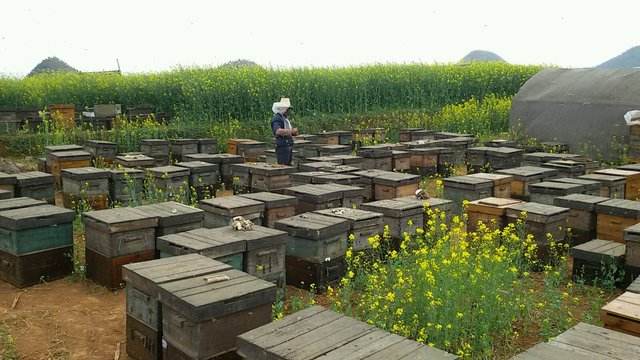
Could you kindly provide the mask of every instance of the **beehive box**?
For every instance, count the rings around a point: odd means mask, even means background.
[[[165,166],[169,164],[170,142],[164,139],[142,139],[140,143],[140,147],[141,153],[145,155],[154,159],[154,166]]]
[[[391,199],[401,197],[413,195],[419,189],[420,177],[416,175],[390,172],[383,174],[381,174],[373,178],[374,194],[374,199],[377,200]]]
[[[122,280],[121,273],[121,266],[130,263],[149,260],[155,258],[155,229],[158,223],[158,217],[133,208],[117,208],[104,210],[85,212],[83,219],[85,230],[86,252],[86,265],[87,277],[110,289],[115,289],[121,287]]]
[[[514,176],[511,185],[511,189],[512,197],[523,200],[528,201],[530,196],[529,189],[529,184],[540,182],[544,180],[551,179],[557,177],[557,170],[533,166],[524,166],[515,168],[498,170],[497,173]]]
[[[286,195],[295,196],[297,199],[296,214],[342,206],[343,194],[340,189],[331,187],[321,184],[306,184],[287,188],[283,191]]]
[[[67,144],[63,145],[53,145],[45,146],[44,148],[45,152],[45,156],[48,155],[53,152],[57,152],[76,151],[81,151],[85,149],[82,146],[74,144]]]
[[[399,141],[402,142],[407,142],[414,141],[413,136],[412,138],[412,133],[417,132],[424,129],[420,128],[404,128],[399,130]],[[420,139],[416,139],[414,140],[418,140]]]
[[[484,145],[490,147],[516,147],[517,143],[515,141],[506,139],[494,139],[485,142]]]
[[[77,168],[82,167],[89,167],[91,164],[91,154],[85,151],[75,150],[77,151],[50,152],[47,156],[47,163],[52,174],[56,180],[56,184],[61,185],[60,176],[63,169]]]
[[[327,162],[334,163],[338,165],[352,165],[361,166],[363,161],[363,157],[352,155],[331,155],[329,156],[320,156],[308,158],[305,160],[308,162]]]
[[[349,225],[347,220],[313,213],[306,213],[280,220],[275,223],[275,228],[288,234],[286,254],[286,262],[287,284],[308,289],[311,284],[315,284],[319,290],[323,290],[330,283],[338,280],[344,273],[343,259],[347,249]]]
[[[338,165],[332,162],[306,162],[308,163],[303,163],[299,165],[299,170],[304,172],[315,171],[330,171],[328,170],[340,165]]]
[[[488,165],[487,156],[486,157],[487,151],[494,148],[483,146],[478,147],[474,147],[466,149],[466,154],[468,166],[470,171],[474,172],[478,172],[482,171],[486,169]]]
[[[520,166],[522,161],[524,150],[518,148],[506,147],[500,147],[487,150],[486,155],[486,159],[491,169],[497,170],[502,169],[506,169]]]
[[[213,164],[201,161],[187,161],[176,163],[176,166],[189,169],[189,187],[194,190],[198,200],[214,196],[216,186],[220,183],[220,178],[217,164]]]
[[[550,234],[554,242],[564,242],[566,235],[567,221],[570,209],[549,205],[530,202],[511,205],[507,207],[506,214],[509,223],[515,223],[520,218],[522,212],[526,212],[526,218],[524,221],[526,233],[533,235],[538,248],[538,258],[543,262],[549,261],[549,239],[546,234]]]
[[[632,171],[640,171],[640,163],[636,163],[632,164],[627,164],[619,166],[616,168],[618,169]]]
[[[318,148],[318,156],[342,155],[351,155],[352,151],[350,146],[344,145],[320,145]]]
[[[100,169],[92,167],[64,169],[61,174],[62,179],[63,203],[66,208],[75,208],[81,202],[87,202],[90,207],[95,210],[100,210],[108,208],[109,203],[108,199],[109,195],[109,184],[110,172],[105,169]]]
[[[212,229],[198,228],[182,232],[165,235],[157,238],[157,248],[160,258],[179,256],[189,254],[199,254],[226,264],[237,270],[243,270],[244,259],[244,255],[246,251],[246,240],[234,236],[230,237],[226,230],[236,231],[229,226]]]
[[[254,141],[250,141],[248,142],[241,142],[237,144],[237,154],[243,157],[245,161],[250,162],[257,162],[261,156],[267,148],[266,144],[264,142]]]
[[[339,144],[342,145],[346,145],[351,146],[353,141],[353,135],[351,131],[345,131],[341,130],[339,131],[334,131],[334,133],[338,134],[339,138]]]
[[[170,145],[172,157],[175,161],[185,161],[183,157],[190,154],[198,153],[198,139],[181,138],[179,139],[171,139],[170,141],[171,147]]]
[[[351,174],[353,173],[361,170],[360,168],[348,165],[337,165],[329,168],[323,168],[323,171],[326,171],[331,173],[340,174]]]
[[[622,332],[636,337],[640,337],[640,294],[626,292],[621,295],[604,306],[602,308],[600,314],[601,321],[604,323],[604,327],[610,329]],[[640,346],[636,346],[634,348],[636,355]]]
[[[468,175],[469,176],[475,177],[483,179],[490,180],[493,182],[492,197],[503,198],[511,198],[511,184],[513,180],[513,177],[509,175],[492,173],[477,173]]]
[[[374,146],[364,146],[366,147],[361,147],[357,154],[362,157],[363,157],[362,168],[367,169],[377,169],[387,171],[391,171],[393,168],[393,154],[391,149],[378,147]]]
[[[204,221],[204,212],[203,210],[172,201],[146,205],[137,207],[136,210],[141,211],[152,217],[157,217],[158,221],[155,233],[156,237],[197,229],[203,227]]]
[[[555,160],[544,163],[542,166],[552,168],[558,170],[558,176],[571,177],[575,177],[583,175],[586,173],[586,169],[583,163],[572,160]]]
[[[271,283],[234,269],[228,269],[216,273],[160,284],[160,300],[162,307],[163,337],[167,344],[167,350],[174,347],[188,359],[208,359],[235,351],[236,347],[236,336],[270,322],[273,304],[276,300],[276,286]],[[170,357],[165,354],[164,358],[178,358],[174,356]]]
[[[273,228],[276,221],[293,216],[295,215],[296,211],[297,198],[293,196],[267,192],[257,192],[259,193],[254,193],[239,195],[239,196],[264,203],[265,207],[262,225]]]
[[[488,228],[492,230],[501,229],[507,225],[506,209],[508,206],[523,203],[520,200],[494,197],[489,197],[487,198],[471,201],[466,208],[466,212],[468,216],[467,221],[467,231],[473,232],[478,230],[478,223],[481,222]]]
[[[403,233],[414,234],[416,229],[424,227],[424,204],[420,201],[408,201],[400,199],[391,199],[387,200],[381,200],[362,204],[360,209],[384,214],[383,221],[384,225],[388,225],[391,237],[396,240],[403,240]]]
[[[290,175],[296,171],[295,167],[284,165],[260,163],[256,163],[254,164],[250,164],[251,182],[250,184],[252,191],[272,191],[281,190],[287,187],[291,186],[291,182]]]
[[[337,173],[329,173],[322,175],[318,175],[308,180],[311,180],[313,184],[325,184],[332,183],[346,185],[357,185],[360,181],[360,177],[355,175],[343,174]]]
[[[17,179],[15,174],[9,174],[2,172],[0,172],[0,190],[5,190],[9,192],[10,193],[10,197],[14,197],[16,194],[16,189]]]
[[[595,171],[595,174],[615,176],[624,177],[625,181],[624,198],[631,200],[638,200],[640,197],[640,171],[635,171],[616,169],[603,169]]]
[[[595,196],[600,196],[601,190],[601,184],[596,181],[582,179],[572,178],[564,178],[559,178],[549,179],[548,181],[565,183],[576,184],[583,186],[583,194]]]
[[[470,138],[474,136],[471,134],[460,133],[450,132],[435,132],[434,135],[435,139],[444,139],[462,137]]]
[[[340,134],[333,131],[328,132],[324,131],[324,132],[317,133],[315,139],[314,137],[314,142],[319,144],[336,145],[340,145],[340,140],[339,135]]]
[[[410,196],[406,197],[398,198],[394,200],[404,201],[421,205],[424,209],[423,214],[423,219],[425,226],[432,217],[438,217],[438,223],[444,223],[449,224],[453,216],[454,202],[451,200],[433,197],[430,197],[426,199],[418,199],[414,196]],[[443,213],[445,217],[443,222],[440,218]]]
[[[144,171],[137,169],[120,167],[110,170],[109,189],[110,198],[113,203],[124,205],[134,204],[138,204],[141,200],[144,189]]]
[[[222,238],[238,239],[246,242],[246,251],[244,254],[244,261],[242,270],[249,274],[273,283],[280,288],[284,288],[286,284],[285,267],[285,255],[288,238],[287,232],[257,225],[255,225],[251,230],[237,231],[229,227],[219,228],[209,230],[219,233]]]
[[[342,207],[338,208],[314,211],[317,213],[322,215],[335,217],[349,221],[349,234],[353,235],[353,241],[349,244],[353,249],[355,251],[361,251],[371,248],[368,239],[378,234],[382,234],[384,226],[383,221],[383,214],[364,210]]]
[[[362,170],[349,173],[360,178],[357,186],[364,188],[364,201],[371,201],[375,199],[375,189],[373,181],[374,178],[381,175],[388,174],[389,172],[381,170],[375,169],[370,169],[366,170]]]
[[[392,150],[392,169],[395,171],[400,171],[402,172],[411,170],[411,153],[407,151],[397,150]]]
[[[294,148],[298,149],[299,153],[303,159],[306,159],[319,156],[319,147],[323,145],[322,144],[310,143],[311,142],[300,144],[297,142],[295,143],[294,144]]]
[[[201,138],[199,139],[198,140],[198,153],[209,154],[213,154],[218,153],[218,146],[217,139],[215,138]]]
[[[117,144],[113,142],[108,141],[96,140],[90,140],[86,143],[85,147],[92,157],[94,161],[100,162],[104,162],[106,164],[112,164],[116,156],[117,150]]]
[[[318,135],[310,134],[299,134],[293,137],[294,141],[298,142],[299,141],[307,141],[311,142],[315,140],[317,136]]]
[[[261,224],[265,207],[264,203],[243,197],[237,196],[230,196],[211,199],[200,200],[200,206],[205,212],[204,225],[208,228],[213,228],[227,226],[231,224],[233,217],[240,216],[257,224]]]
[[[623,268],[625,251],[625,245],[617,242],[606,240],[594,239],[582,244],[574,246],[570,249],[570,254],[573,260],[572,276],[575,282],[585,282],[589,284],[600,283],[611,277],[617,278]]]
[[[290,176],[291,181],[293,186],[308,184],[312,184],[316,177],[331,175],[334,174],[326,171],[305,171],[301,172],[292,173]]]
[[[341,206],[346,207],[352,208],[356,208],[360,206],[364,201],[365,189],[361,187],[334,183],[327,184],[323,184],[313,185],[315,186],[327,189],[327,191],[336,191],[340,192],[341,200]]]
[[[413,359],[428,359],[432,360],[457,359],[454,355],[378,329],[368,324],[318,306],[314,306],[288,316],[283,319],[261,327],[238,336],[238,348],[237,353],[244,359],[284,360],[347,359],[351,355],[358,356],[352,359],[408,360]]]
[[[456,169],[460,167],[463,163],[457,162],[457,156],[453,148],[440,148],[438,154],[438,173],[443,176],[450,176],[454,174]]]
[[[600,183],[600,191],[599,196],[609,197],[613,199],[623,199],[625,196],[625,178],[621,176],[616,176],[600,174],[588,174],[577,177],[579,179],[589,180],[592,181],[596,181]]]
[[[192,154],[185,156],[185,161],[201,161],[219,165],[218,166],[218,169],[223,182],[225,185],[229,186],[233,184],[233,180],[232,167],[235,164],[239,164],[244,162],[242,156],[225,153],[220,153],[218,154]]]
[[[54,179],[52,175],[37,171],[32,172],[16,173],[16,196],[23,197],[28,197],[45,201],[53,205],[55,201],[54,194],[55,194],[54,187]]]
[[[129,168],[144,169],[151,168],[156,166],[156,160],[153,158],[146,155],[140,154],[130,154],[122,155],[122,154],[115,157],[114,163],[123,167]]]
[[[606,201],[596,204],[597,220],[597,238],[605,240],[611,240],[624,243],[624,229],[625,229],[640,222],[640,202],[630,200],[616,199]]]
[[[596,205],[610,199],[608,198],[582,194],[572,194],[570,195],[555,198],[553,205],[570,209],[568,218],[567,225],[571,230],[571,238],[569,243],[572,245],[578,245],[589,241],[597,237],[597,222]]]
[[[529,185],[530,201],[544,204],[553,205],[555,197],[565,196],[571,194],[579,194],[585,191],[583,185],[568,183],[547,181],[544,181]]]
[[[154,182],[155,187],[158,189],[162,189],[166,194],[169,200],[189,200],[190,195],[189,182],[190,170],[184,167],[172,166],[155,167],[147,169]]]
[[[471,137],[456,137],[452,138],[446,138],[441,140],[440,146],[445,147],[453,151],[452,157],[453,156],[451,163],[455,166],[461,166],[465,164],[466,158],[466,151],[469,146],[475,142],[475,139]]]
[[[187,255],[148,261],[122,266],[123,279],[126,283],[126,328],[127,340],[126,349],[129,356],[135,359],[162,359],[162,322],[161,305],[159,301],[159,286],[163,284],[204,275],[214,274],[232,268],[227,265],[197,254]]]
[[[581,157],[576,154],[563,154],[559,153],[537,152],[531,152],[523,155],[523,166],[540,166],[550,161],[557,160],[566,160],[573,159]]]
[[[12,198],[12,193],[10,191],[6,190],[0,189],[0,199],[2,199],[3,200]]]
[[[49,205],[37,205],[0,211],[0,263],[0,276],[6,281],[17,287],[25,287],[39,283],[43,279],[50,280],[68,275],[73,268],[73,260],[68,255],[73,253],[73,229],[72,222],[76,215],[73,211]]]
[[[465,200],[471,201],[490,197],[493,191],[493,181],[491,180],[465,175],[467,176],[458,176],[446,178],[444,180],[444,197],[454,201],[454,210],[455,214],[461,214],[463,209],[462,206]]]
[[[431,147],[429,148],[414,148],[408,150],[411,155],[411,160],[410,160],[412,171],[417,174],[425,176],[426,175],[432,175],[438,173],[438,159],[440,152],[444,150],[444,148],[436,147]]]
[[[238,155],[242,155],[239,151],[239,144],[242,143],[251,142],[255,141],[251,139],[231,138],[227,140],[227,152],[230,154]]]
[[[625,259],[626,265],[631,266],[636,268],[640,268],[640,223],[632,226],[625,228],[623,234],[624,242],[626,246],[626,252]]]
[[[44,201],[35,199],[27,197],[19,197],[15,198],[7,199],[0,200],[0,211],[10,210],[17,209],[34,206],[43,205],[48,204]]]

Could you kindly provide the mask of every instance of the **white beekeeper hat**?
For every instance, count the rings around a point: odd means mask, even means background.
[[[274,102],[273,104],[272,111],[275,113],[283,113],[287,109],[292,107],[291,103],[289,98],[281,98],[279,102]]]

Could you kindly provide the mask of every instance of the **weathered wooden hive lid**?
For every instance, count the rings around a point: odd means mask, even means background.
[[[356,171],[360,170],[360,168],[348,165],[337,165],[330,168],[324,168],[323,170],[333,173],[352,173]]]
[[[361,209],[381,213],[388,217],[399,218],[419,214],[424,211],[424,205],[422,200],[416,201],[412,201],[397,199],[388,199],[386,200],[380,200],[362,204],[360,207]]]
[[[476,189],[493,188],[493,181],[491,180],[470,176],[465,175],[463,176],[457,176],[446,178],[444,180],[444,186],[447,187],[465,189]]]
[[[164,146],[169,145],[169,141],[165,139],[143,139],[139,142],[144,145],[159,146]]]
[[[601,174],[597,174],[593,173],[594,174],[587,174],[578,176],[577,178],[581,179],[597,181],[603,183],[611,185],[623,184],[626,182],[626,178],[622,176],[617,176]]]
[[[552,160],[548,162],[545,163],[545,165],[556,166],[556,167],[567,168],[584,168],[585,166],[583,162],[567,159],[562,159],[558,160]]]
[[[596,191],[600,189],[601,185],[601,183],[597,181],[583,179],[573,178],[565,177],[567,178],[561,178],[551,179],[548,181],[567,183],[583,185],[585,191]]]
[[[624,229],[625,234],[638,235],[640,235],[640,223],[633,225]],[[627,240],[626,238],[625,240]]]
[[[299,134],[298,136],[297,134],[294,138],[295,143],[297,144],[298,141],[310,141],[318,136],[311,134]]]
[[[338,164],[341,163],[341,160],[336,158],[336,155],[328,155],[326,156],[316,156],[307,158],[306,160],[310,162],[334,162]]]
[[[161,236],[157,238],[157,248],[161,251],[165,251],[170,253],[178,248],[181,252],[198,253],[202,253],[207,256],[216,257],[221,257],[230,256],[246,252],[246,246],[247,244],[245,239],[232,238],[221,235],[220,228],[210,229],[206,228],[193,229],[193,230]]]
[[[348,135],[352,135],[352,133],[351,131],[343,130],[333,130],[335,131],[330,131],[327,133],[334,134],[344,136]]]
[[[146,169],[156,177],[160,177],[165,176],[174,177],[189,176],[190,172],[187,168],[176,166],[171,165],[167,166],[154,167]]]
[[[140,162],[144,163],[153,164],[154,160],[154,158],[148,156],[143,154],[136,154],[130,153],[132,154],[123,154],[116,156],[116,160],[118,160],[124,162]]]
[[[17,184],[20,186],[45,185],[54,183],[54,177],[50,174],[38,171],[33,171],[31,172],[25,172],[16,174]]]
[[[191,174],[206,173],[216,172],[218,169],[218,165],[208,162],[200,161],[194,160],[196,161],[187,161],[174,164],[179,167],[183,167],[189,169]]]
[[[13,198],[0,200],[0,211],[2,211],[22,208],[41,205],[45,205],[47,204],[44,200],[39,200],[27,197],[20,197],[16,198]]]
[[[584,186],[579,184],[566,183],[562,182],[543,181],[533,184],[529,184],[529,188],[530,192],[545,194],[566,194],[570,192],[578,193],[584,191]]]
[[[93,147],[110,147],[114,148],[118,145],[114,142],[102,140],[88,140],[87,143],[88,146]]]
[[[330,237],[344,233],[345,237],[349,229],[349,222],[343,219],[314,213],[310,212],[279,220],[275,224],[275,228],[279,230],[286,231],[290,236],[313,240],[323,240]]]
[[[294,143],[296,147],[303,147],[312,144],[312,142],[311,140],[295,139],[294,138]]]
[[[404,197],[400,197],[393,200],[408,202],[414,204],[418,204],[425,208],[446,208],[450,205],[454,205],[452,200],[434,197],[430,197],[426,199],[418,199],[414,196],[408,196]]]
[[[475,135],[462,133],[448,132],[435,132],[436,139],[456,138],[458,137],[473,138],[474,136]]]
[[[362,157],[356,155],[348,154],[338,154],[334,155],[330,155],[330,158],[342,160],[344,162],[352,162],[362,160]]]
[[[0,184],[5,185],[13,185],[17,183],[17,181],[16,174],[9,174],[2,172],[0,172]]]
[[[416,140],[408,142],[403,142],[403,144],[407,146],[409,149],[428,148],[434,149],[437,148],[441,148],[442,146],[442,140],[435,140],[426,139],[422,140]]]
[[[73,144],[67,144],[65,145],[52,145],[46,146],[44,147],[46,155],[52,152],[68,151],[83,150],[83,147],[79,145]]]
[[[291,179],[295,181],[298,180],[302,181],[304,179],[309,179],[315,177],[326,175],[332,175],[332,173],[324,171],[306,171],[304,172],[300,172],[292,173],[291,175]]]
[[[442,139],[442,142],[443,146],[467,146],[474,143],[476,139],[472,136],[459,136],[457,137],[451,137]]]
[[[640,171],[636,171],[619,169],[602,169],[600,170],[596,170],[595,173],[597,174],[601,174],[615,176],[619,176],[627,178],[636,178],[640,177]]]
[[[363,188],[356,186],[340,184],[332,183],[327,184],[321,184],[313,185],[325,190],[331,192],[335,191],[340,193],[342,197],[348,197],[365,196],[366,192]]]
[[[512,147],[516,146],[516,142],[512,140],[504,139],[495,139],[487,141],[484,144],[492,147]]]
[[[71,210],[46,204],[42,205],[32,206],[15,209],[0,211],[0,228],[11,230],[20,230],[43,227],[53,225],[69,223],[73,222],[75,216],[75,212]]]
[[[207,229],[206,231],[209,235],[210,238],[218,241],[244,241],[246,244],[246,251],[251,251],[257,249],[282,245],[286,244],[288,237],[287,232],[258,225],[254,225],[252,229],[240,231],[236,230],[231,226],[227,226],[213,229]],[[204,232],[204,230],[198,230]]]
[[[593,263],[611,263],[611,261],[619,261],[624,256],[626,248],[624,244],[618,242],[598,239],[594,239],[585,243],[575,246],[570,249],[570,254],[573,258],[587,261]]]
[[[115,233],[134,230],[152,228],[158,226],[158,216],[154,214],[150,214],[135,208],[126,208],[117,208],[93,211],[85,212],[83,215],[85,225],[94,227],[104,232],[111,233]]]
[[[258,162],[259,163],[249,163],[249,171],[251,174],[262,175],[285,175],[293,173],[297,171],[297,169],[291,166],[284,165],[278,164],[262,163]]]
[[[360,156],[366,158],[379,158],[390,157],[392,156],[392,152],[389,146],[384,144],[379,145],[365,146],[360,148],[357,153],[359,157]]]
[[[476,205],[488,207],[496,207],[494,208],[509,206],[517,204],[522,203],[522,201],[516,199],[504,198],[489,197],[469,202],[469,206]]]
[[[561,207],[550,205],[531,202],[523,202],[521,203],[507,206],[506,215],[511,218],[519,218],[522,212],[526,212],[527,216],[527,221],[539,222],[542,223],[550,221],[564,219],[568,216],[569,210],[568,208]]]
[[[537,179],[545,177],[552,177],[557,175],[557,170],[553,169],[535,166],[522,166],[520,167],[498,170],[497,173],[512,175],[517,180],[522,180]]]
[[[556,153],[538,152],[531,152],[533,153],[524,154],[523,159],[525,160],[538,161],[545,162],[553,160],[565,159],[578,158],[581,156],[577,154]]]
[[[305,184],[284,189],[285,194],[295,196],[300,200],[312,202],[316,203],[321,202],[327,202],[343,198],[343,193],[340,189],[331,187],[323,186],[326,184]]]
[[[199,138],[201,139],[197,139],[198,143],[202,145],[210,145],[217,144],[217,139],[215,138]]]
[[[320,170],[326,168],[332,168],[336,166],[337,166],[337,164],[330,162],[309,162],[311,163],[306,163],[301,165],[301,167],[306,168],[314,169],[316,170]]]
[[[158,218],[158,226],[166,227],[201,221],[204,219],[204,211],[200,209],[173,201],[165,202],[140,206],[136,207],[135,209],[146,213],[150,216],[154,216]]]
[[[322,150],[335,151],[349,150],[352,148],[351,147],[347,145],[342,145],[333,144],[329,145],[322,145],[318,148]]]
[[[420,177],[417,175],[403,173],[393,172],[388,172],[379,175],[373,178],[373,183],[376,184],[388,186],[393,186],[411,184],[415,183],[417,185],[420,181]]]
[[[159,291],[158,285],[192,277],[215,273],[231,269],[231,266],[199,254],[188,254],[141,262],[128,264],[122,266],[122,275],[123,279],[128,285],[141,290],[146,294],[153,298],[157,298]]]
[[[636,163],[637,164],[629,164],[623,165],[618,167],[618,169],[624,170],[635,171],[640,171],[640,164]]]
[[[218,154],[204,154],[202,155],[207,155],[206,159],[209,159],[213,162],[224,164],[239,163],[245,162],[242,156],[240,155],[225,153],[220,153]],[[206,158],[201,156],[200,159]],[[195,155],[197,154],[192,154],[189,156]]]
[[[598,203],[596,206],[596,212],[599,213],[629,218],[640,219],[640,201],[627,200],[623,199],[611,199],[606,201]]]
[[[487,155],[490,156],[514,156],[519,155],[524,153],[524,150],[519,148],[507,147],[490,147],[487,151]]]
[[[139,169],[123,167],[118,167],[110,170],[111,176],[113,180],[119,180],[128,178],[135,179],[140,179],[144,178],[144,171]]]
[[[173,145],[191,145],[199,143],[197,139],[187,138],[179,138],[175,139],[171,139],[170,142]]]
[[[424,130],[423,128],[411,127],[407,128],[402,128],[398,131],[403,132],[414,132],[422,130]]]
[[[491,180],[495,186],[496,185],[507,183],[510,182],[515,178],[513,176],[505,174],[489,173],[473,173],[475,174],[470,174],[467,176],[477,177],[483,179]]]
[[[473,147],[466,149],[467,153],[472,154],[486,154],[487,151],[491,150],[495,149],[494,148],[483,146],[476,146],[478,147]]]
[[[291,206],[295,206],[297,203],[297,198],[294,196],[287,195],[270,192],[256,192],[258,193],[243,194],[238,196],[246,198],[264,203],[266,209],[278,208]]]
[[[48,153],[48,157],[52,159],[64,159],[65,161],[80,160],[87,160],[91,159],[91,155],[89,152],[82,150],[73,150],[71,151],[59,151]]]
[[[353,222],[364,221],[374,219],[382,219],[383,214],[381,213],[359,209],[350,208],[344,207],[340,207],[336,208],[319,210],[314,211],[315,213],[327,216],[331,216],[344,219]]]
[[[211,274],[203,275],[187,279],[178,280],[160,285],[160,301],[164,306],[168,306],[189,320],[198,323],[230,314],[253,309],[262,305],[272,304],[276,297],[276,285],[238,270],[230,269]]]
[[[409,151],[403,150],[392,150],[392,156],[394,159],[399,158],[411,157],[411,153]]]
[[[389,171],[374,169],[366,169],[368,170],[364,170],[353,172],[353,175],[359,176],[362,178],[372,179],[381,175],[383,175],[389,173],[394,173]]]
[[[335,183],[344,182],[353,183],[357,182],[360,178],[359,176],[349,174],[337,173],[328,173],[330,174],[321,175],[314,177],[312,183],[324,184],[327,183]]]
[[[61,175],[64,180],[66,178],[80,181],[84,180],[88,180],[107,179],[110,177],[110,172],[105,169],[101,169],[93,167],[84,167],[80,168],[76,168],[62,169]]]
[[[578,210],[591,211],[595,211],[596,205],[599,203],[610,200],[609,198],[605,197],[588,195],[584,194],[571,194],[564,196],[554,198],[554,205],[562,207],[574,209]]]
[[[245,138],[229,138],[227,142],[230,143],[240,143],[253,142],[256,140]]]
[[[265,206],[262,202],[239,196],[226,196],[222,197],[200,200],[200,207],[207,211],[226,215],[239,216],[264,211]]]

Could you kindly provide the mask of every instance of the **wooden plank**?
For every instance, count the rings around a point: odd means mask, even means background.
[[[572,348],[566,348],[548,343],[540,343],[524,352],[513,357],[512,360],[547,360],[551,359],[574,360],[614,360],[615,358],[599,354]]]
[[[326,354],[317,358],[316,360],[361,360],[385,348],[401,341],[405,338],[380,330],[377,330],[367,333],[363,336],[345,345],[330,351]]]
[[[399,342],[387,347],[380,351],[363,359],[370,360],[395,360],[400,359],[408,355],[422,346],[421,344],[411,340],[405,339],[403,341]]]
[[[608,356],[614,359],[629,359],[636,358],[640,352],[640,338],[638,338],[615,331],[587,324],[579,323],[579,324],[554,338],[552,344],[566,348],[573,348],[592,353]]]

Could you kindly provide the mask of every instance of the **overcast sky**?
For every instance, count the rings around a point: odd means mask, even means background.
[[[597,1],[549,0],[528,1],[470,0],[414,0],[375,1],[331,0],[264,1],[256,0],[199,1],[185,0],[180,1],[114,0],[108,1],[6,0],[0,6],[0,73],[23,76],[44,58],[55,55],[81,71],[114,70],[118,58],[124,72],[145,72],[170,69],[180,66],[218,65],[234,59],[245,58],[267,66],[338,66],[371,63],[456,62],[474,48],[494,51],[511,63],[530,64],[553,64],[565,67],[587,67],[596,65],[640,43],[640,1],[624,0]]]

